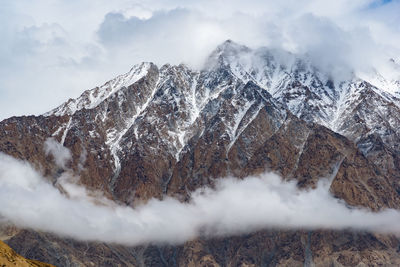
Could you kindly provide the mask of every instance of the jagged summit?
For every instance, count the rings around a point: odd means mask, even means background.
[[[111,95],[120,89],[128,86],[134,83],[143,77],[147,73],[150,68],[157,68],[153,63],[146,62],[134,65],[130,70],[130,71],[115,78],[107,82],[103,85],[89,90],[86,90],[81,96],[76,99],[70,99],[65,103],[53,110],[44,115],[62,115],[66,114],[70,115],[83,108],[87,109],[91,109],[95,107]]]
[[[398,98],[400,93],[400,81],[392,80],[387,80],[381,75],[376,73],[372,76],[361,75],[361,77],[349,75],[353,79],[341,81],[332,79],[329,73],[320,72],[306,57],[300,57],[288,52],[276,49],[260,48],[254,50],[236,43],[231,40],[227,40],[216,48],[207,59],[205,66],[201,72],[211,72],[218,68],[225,69],[244,82],[253,81],[278,99],[287,97],[286,101],[290,110],[297,115],[306,118],[311,114],[303,114],[305,109],[300,107],[305,100],[308,105],[313,105],[309,100],[301,97],[294,97],[298,92],[287,93],[287,86],[294,81],[299,82],[301,86],[310,88],[309,94],[317,94],[326,101],[323,107],[316,107],[322,109],[317,116],[309,119],[328,125],[336,117],[335,112],[340,112],[333,102],[339,102],[342,94],[347,94],[348,88],[343,88],[343,84],[353,84],[360,80],[364,80],[375,86],[378,94],[384,94],[388,97]],[[153,63],[143,63],[135,65],[127,74],[119,76],[99,87],[86,91],[78,99],[71,99],[59,107],[46,114],[47,115],[54,114],[58,115],[71,114],[83,108],[89,109],[94,107],[120,89],[134,83],[145,75],[150,67],[157,68]],[[170,68],[169,63],[159,69]],[[303,97],[307,92],[300,93]],[[321,91],[322,86],[326,88]],[[200,72],[195,70],[191,72]]]
[[[215,68],[221,65],[226,66],[230,64],[233,60],[237,60],[245,54],[248,54],[252,52],[252,50],[246,46],[242,45],[236,43],[231,40],[227,40],[221,44],[209,55],[205,64],[205,69]]]
[[[96,118],[100,118],[104,122],[115,119],[117,125],[107,131],[107,140],[115,157],[123,134],[128,132],[130,128],[137,129],[146,117],[152,114],[148,121],[161,116],[173,116],[166,126],[158,126],[165,129],[164,140],[172,154],[178,157],[186,142],[194,134],[191,128],[196,127],[208,112],[213,110],[217,100],[228,92],[239,97],[231,104],[237,108],[232,115],[238,122],[250,103],[246,103],[246,99],[240,98],[239,92],[244,85],[251,82],[269,94],[281,105],[298,117],[306,121],[321,124],[331,129],[354,139],[354,131],[361,131],[365,134],[378,134],[389,147],[394,147],[394,140],[400,140],[396,137],[387,137],[387,133],[396,132],[400,127],[399,121],[394,118],[389,119],[384,115],[376,114],[398,113],[400,105],[398,95],[400,91],[399,82],[387,81],[381,75],[357,77],[353,75],[350,80],[334,80],[330,75],[319,70],[306,58],[288,52],[267,48],[251,49],[227,39],[210,54],[203,70],[193,70],[184,65],[174,66],[167,64],[159,68],[151,63],[136,64],[128,73],[121,75],[99,87],[86,91],[78,99],[72,99],[45,115],[72,115],[83,109],[96,109]],[[232,140],[237,129],[233,126],[228,126],[227,134]],[[149,79],[153,81],[140,88],[134,85]],[[377,105],[370,107],[364,103],[372,101]],[[356,128],[349,126],[349,120],[357,124]],[[352,121],[355,114],[361,119]],[[139,137],[136,129],[135,136]],[[241,103],[239,108],[236,103]],[[154,115],[155,110],[160,110]]]

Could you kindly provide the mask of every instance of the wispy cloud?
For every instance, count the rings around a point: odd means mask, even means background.
[[[58,167],[65,169],[67,164],[71,159],[71,154],[70,150],[65,147],[54,139],[53,138],[49,138],[45,141],[44,146],[44,150],[46,154],[46,155],[50,155],[53,157],[54,161]],[[86,158],[86,154],[82,154],[82,157]]]

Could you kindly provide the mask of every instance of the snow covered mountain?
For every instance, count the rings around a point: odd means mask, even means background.
[[[134,66],[129,72],[114,79],[99,87],[86,91],[77,99],[72,99],[45,115],[67,115],[72,117],[78,111],[84,109],[97,109],[96,117],[107,130],[107,138],[106,142],[113,154],[116,171],[120,168],[119,164],[120,143],[124,135],[130,130],[134,131],[136,139],[144,134],[137,131],[146,129],[141,126],[146,122],[159,131],[158,142],[168,146],[168,152],[179,160],[179,155],[189,139],[203,129],[207,116],[217,103],[216,99],[225,94],[233,94],[230,104],[229,114],[225,114],[224,121],[226,128],[226,134],[232,145],[240,132],[245,128],[261,108],[257,101],[243,97],[247,92],[243,91],[247,83],[253,83],[259,87],[260,94],[267,94],[272,96],[274,104],[286,108],[297,117],[306,121],[320,124],[355,141],[366,156],[374,148],[370,140],[373,135],[380,139],[387,148],[399,152],[400,135],[397,129],[400,129],[400,81],[388,81],[376,73],[372,76],[361,75],[364,79],[351,72],[348,79],[340,80],[318,70],[307,57],[302,57],[283,51],[279,51],[262,48],[254,50],[228,40],[222,44],[211,54],[202,70],[192,70],[184,65],[175,66],[165,65],[159,69],[151,63],[144,63]],[[145,91],[134,89],[133,97],[129,88],[145,76],[154,76],[152,87]],[[110,106],[121,111],[117,116],[110,112]],[[111,127],[107,126],[109,120],[116,122]],[[168,118],[160,119],[160,116],[171,116]],[[68,128],[68,124],[62,127]]]
[[[252,49],[227,40],[214,50],[201,70],[194,70],[183,64],[158,66],[152,63],[137,64],[128,72],[65,103],[42,116],[14,117],[0,122],[0,151],[31,162],[55,181],[64,170],[52,162],[51,157],[44,153],[43,144],[48,137],[52,137],[71,150],[73,157],[69,165],[81,178],[81,183],[90,188],[100,190],[108,197],[118,202],[133,205],[154,197],[159,198],[169,195],[185,201],[193,190],[205,185],[212,185],[214,179],[230,175],[243,177],[271,170],[280,173],[285,179],[297,179],[299,187],[314,187],[321,177],[332,177],[331,192],[351,206],[364,206],[374,210],[386,208],[400,208],[400,87],[396,79],[385,79],[374,71],[372,76],[350,72],[341,79],[317,68],[308,57],[266,48]],[[149,253],[153,265],[188,265],[190,260],[199,264],[207,258],[215,266],[233,264],[263,265],[267,262],[292,266],[301,265],[310,257],[305,248],[315,253],[314,262],[342,266],[361,264],[378,264],[382,258],[392,263],[399,263],[398,238],[362,233],[356,240],[352,232],[325,232],[275,231],[271,230],[247,236],[213,241],[196,240],[179,247],[143,247],[130,249],[96,244],[90,246],[107,251],[114,251],[118,256],[112,264],[136,261],[131,255]],[[54,263],[61,248],[69,251],[68,261],[81,257],[84,264],[95,261],[96,255],[89,257],[79,249],[80,243],[69,244],[50,235],[40,235],[41,240],[50,248],[58,252],[40,260]],[[35,232],[26,231],[14,236],[10,243],[20,247],[19,252],[27,250],[18,240],[26,237],[26,247],[39,237]],[[354,255],[376,253],[377,259],[363,258],[354,264]],[[234,251],[245,244],[253,250]],[[344,241],[333,248],[332,244],[339,239]],[[268,258],[258,250],[270,251]],[[281,246],[291,247],[286,254]],[[260,236],[270,236],[261,240]]]

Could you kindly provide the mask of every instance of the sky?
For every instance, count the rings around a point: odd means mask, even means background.
[[[93,88],[120,74],[127,72],[134,64],[144,61],[151,61],[159,65],[166,63],[176,64],[185,63],[194,68],[199,69],[209,53],[227,38],[253,48],[263,46],[283,49],[294,53],[309,54],[314,61],[322,66],[345,65],[357,70],[369,66],[380,67],[389,57],[398,60],[400,53],[400,0],[342,0],[332,1],[310,0],[251,0],[247,1],[231,0],[117,0],[113,1],[101,0],[94,1],[86,0],[0,0],[0,11],[0,120],[15,115],[40,114],[50,110],[67,100],[78,96],[85,90]]]

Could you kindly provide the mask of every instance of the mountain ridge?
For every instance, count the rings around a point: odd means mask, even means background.
[[[132,82],[144,77],[149,69],[160,73],[152,94],[147,94],[147,102],[137,110],[132,109],[125,118],[121,118],[121,125],[107,132],[107,141],[114,157],[115,172],[119,169],[118,157],[119,143],[124,134],[135,124],[135,120],[141,118],[140,113],[147,114],[146,108],[151,108],[155,101],[162,101],[158,96],[154,97],[157,90],[159,95],[169,93],[168,89],[163,84],[167,83],[169,87],[175,86],[177,91],[172,92],[173,99],[167,101],[175,103],[179,113],[183,116],[181,120],[175,120],[176,126],[165,130],[170,134],[163,136],[172,144],[169,150],[178,160],[179,154],[192,134],[190,128],[195,124],[203,109],[230,86],[216,76],[225,77],[230,77],[238,83],[252,82],[273,96],[276,103],[280,103],[296,116],[308,122],[321,124],[349,138],[358,144],[366,156],[373,148],[361,140],[368,140],[367,136],[377,135],[388,149],[392,149],[395,153],[399,152],[398,144],[400,137],[396,131],[400,127],[400,123],[397,119],[400,115],[400,100],[394,95],[354,76],[351,80],[347,81],[334,82],[328,75],[320,72],[307,61],[300,59],[295,55],[280,51],[286,62],[291,62],[286,66],[281,64],[271,51],[264,48],[254,50],[228,40],[216,48],[211,54],[203,70],[196,71],[183,64],[177,66],[165,65],[160,68],[151,63],[145,63],[139,64],[128,73],[113,80],[100,87],[87,91],[76,100],[76,107],[96,108],[100,103],[96,97],[94,103],[88,102],[88,96],[95,94],[105,95],[103,102],[110,97],[118,98],[119,90],[129,87],[128,83],[121,83],[121,77],[125,77],[135,73],[141,73]],[[68,111],[70,103],[69,101],[45,115],[72,115]],[[236,123],[239,127],[242,113],[237,109],[238,117],[232,126],[227,127],[227,133],[231,139],[235,140]],[[104,107],[101,113],[102,120],[106,120],[107,113]],[[389,120],[380,114],[392,113]],[[208,81],[218,82],[218,87],[206,82]],[[105,93],[99,93],[100,88],[106,88]],[[180,81],[169,79],[173,77],[179,77]],[[356,127],[350,126],[348,121],[352,121]],[[117,83],[116,87],[105,87]],[[115,132],[123,132],[115,137]],[[360,130],[365,138],[360,138]],[[245,65],[240,58],[245,58]],[[145,100],[136,100],[140,103]],[[374,105],[367,104],[373,101]],[[382,108],[388,109],[382,112]]]
[[[67,167],[81,177],[80,183],[91,189],[100,190],[109,198],[132,207],[153,198],[162,199],[166,194],[185,201],[195,189],[211,185],[215,179],[231,175],[241,178],[262,173],[268,170],[278,172],[285,179],[295,179],[300,188],[314,188],[320,178],[332,176],[331,193],[351,206],[367,207],[373,211],[400,207],[400,161],[398,141],[400,110],[395,96],[362,80],[352,80],[339,84],[317,69],[289,54],[285,54],[290,65],[283,65],[262,49],[255,51],[228,40],[215,50],[203,70],[193,70],[183,64],[176,66],[166,65],[159,67],[151,63],[139,64],[127,73],[101,86],[85,92],[76,100],[71,100],[43,116],[15,117],[0,122],[0,151],[18,158],[27,160],[43,171],[45,176],[54,181],[66,170],[55,165],[50,156],[44,153],[43,144],[50,136],[71,150],[72,158]],[[240,237],[226,238],[220,241],[199,239],[179,247],[158,247],[161,256],[155,256],[154,247],[125,248],[95,244],[90,245],[94,250],[98,248],[123,254],[126,261],[133,261],[124,250],[150,252],[155,262],[174,260],[182,266],[188,265],[184,258],[192,259],[194,264],[201,265],[201,258],[212,266],[227,265],[227,260],[219,259],[218,254],[230,251],[241,244],[255,242],[234,261],[238,264],[261,263],[259,249],[276,252],[271,259],[275,264],[301,266],[313,251],[313,262],[350,266],[358,264],[376,264],[388,258],[394,264],[398,258],[394,251],[399,242],[396,237],[362,233],[358,242],[352,237],[355,233],[343,231],[328,233],[318,230],[312,232],[267,230],[259,233]],[[93,255],[88,259],[74,248],[84,246],[79,243],[69,244],[62,239],[31,231],[23,231],[8,241],[26,253],[26,247],[17,241],[25,238],[31,246],[40,235],[46,245],[55,242],[68,252],[68,260],[79,254],[83,260],[95,260]],[[333,248],[329,245],[337,238],[347,241]],[[369,258],[367,252],[378,255],[376,259]],[[258,236],[268,236],[267,240],[259,240]],[[329,241],[318,243],[315,238]],[[285,253],[285,244],[291,249]],[[52,254],[46,256],[54,262]],[[298,247],[290,247],[291,242]]]

